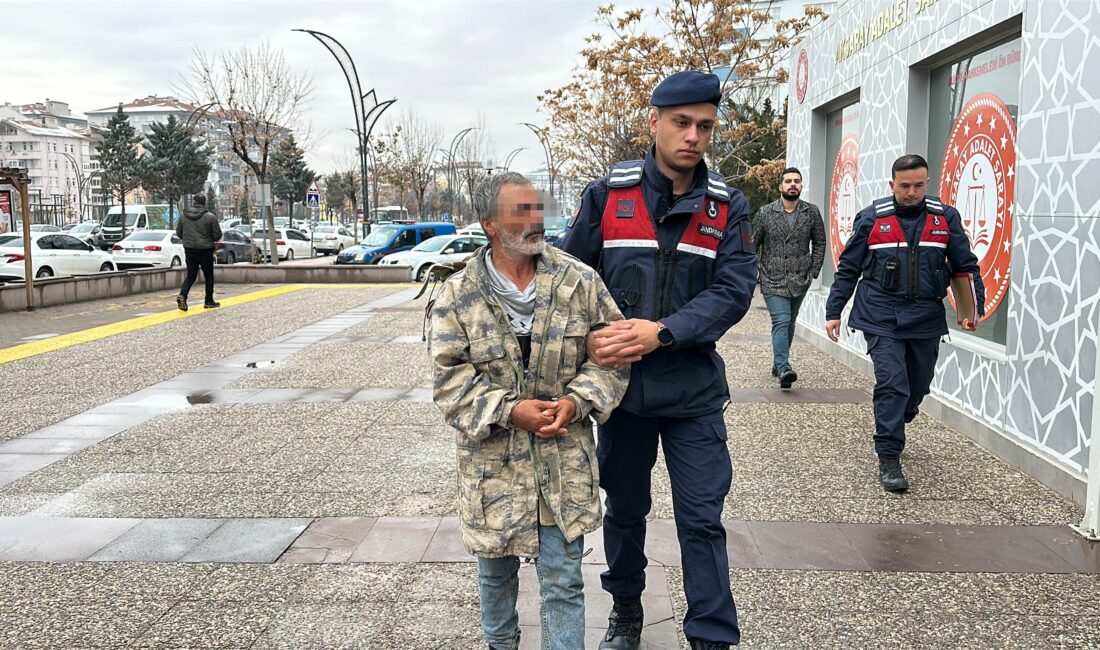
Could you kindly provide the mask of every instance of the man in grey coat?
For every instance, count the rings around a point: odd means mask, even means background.
[[[783,171],[780,181],[780,199],[761,207],[753,218],[753,238],[757,248],[759,284],[771,317],[772,327],[773,363],[772,375],[778,377],[781,389],[789,389],[798,377],[789,360],[790,347],[793,341],[797,316],[804,297],[813,279],[817,278],[821,270],[825,252],[825,229],[819,209],[814,205],[801,200],[802,176],[798,168],[788,167]]]
[[[216,243],[222,238],[222,232],[217,217],[205,208],[206,198],[204,194],[195,194],[192,198],[192,207],[186,208],[176,227],[176,234],[182,241],[185,252],[186,264],[186,276],[179,294],[176,299],[178,308],[183,311],[188,310],[187,300],[188,294],[197,277],[200,266],[203,273],[205,282],[205,300],[204,307],[208,309],[220,307],[220,303],[214,301],[214,259]]]

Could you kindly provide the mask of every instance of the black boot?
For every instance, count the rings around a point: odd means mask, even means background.
[[[891,492],[899,492],[906,491],[909,486],[908,482],[903,474],[899,456],[879,456],[880,480],[885,490]]]
[[[689,643],[692,650],[730,650],[730,644],[723,642],[708,641],[699,639],[693,639],[689,638]]]
[[[182,311],[187,311],[188,309],[187,298],[181,295],[177,295],[176,300],[177,308]]]
[[[780,372],[779,377],[780,388],[785,389],[790,389],[792,385],[798,378],[797,374],[791,367],[786,367]]]
[[[609,617],[609,626],[606,634],[599,646],[599,650],[635,650],[639,647],[644,615],[640,596],[630,597],[624,597],[614,596],[614,605]]]

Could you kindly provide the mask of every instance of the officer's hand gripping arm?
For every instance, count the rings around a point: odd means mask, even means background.
[[[600,367],[592,358],[586,358],[578,373],[565,388],[564,395],[571,398],[578,407],[572,421],[578,421],[591,415],[600,423],[606,422],[611,413],[618,405],[625,394],[630,375],[630,365],[626,364],[616,369]],[[606,287],[598,275],[594,275],[594,281],[590,283],[588,313],[595,314],[590,325],[602,322],[609,322],[623,319],[622,315]]]

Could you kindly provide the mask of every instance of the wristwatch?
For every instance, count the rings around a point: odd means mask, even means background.
[[[662,323],[658,321],[657,324],[658,329],[657,336],[659,343],[661,347],[671,347],[675,342],[674,338],[670,330]]]

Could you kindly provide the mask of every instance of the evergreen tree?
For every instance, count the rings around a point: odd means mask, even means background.
[[[335,211],[339,218],[343,217],[346,204],[346,199],[344,187],[344,177],[340,172],[335,172],[325,176],[325,201],[327,206],[330,211]]]
[[[206,205],[207,209],[211,211],[216,213],[217,197],[213,185],[206,187]]]
[[[210,151],[194,140],[192,133],[171,115],[165,124],[153,123],[146,147],[146,154],[141,158],[140,171],[143,186],[148,190],[165,198],[173,209],[184,195],[201,191],[211,169],[209,161]],[[173,226],[170,220],[169,227]]]
[[[307,167],[304,156],[304,152],[297,144],[292,134],[291,135],[280,142],[272,157],[271,164],[271,181],[272,191],[275,196],[283,199],[290,203],[292,211],[294,202],[304,202],[306,192],[316,177],[315,173]]]
[[[121,234],[125,239],[126,229],[125,196],[140,185],[139,170],[140,165],[136,147],[143,139],[130,123],[120,104],[117,112],[107,123],[108,132],[104,137],[100,150],[100,157],[102,186],[118,197],[121,208]]]

